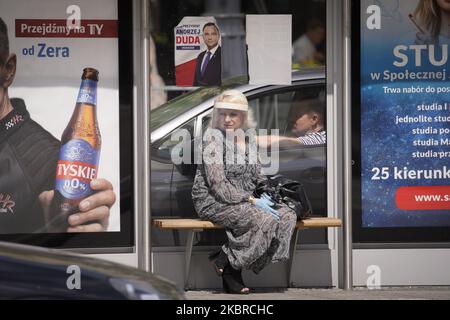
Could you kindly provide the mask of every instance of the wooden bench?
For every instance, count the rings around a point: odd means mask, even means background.
[[[203,230],[214,229],[223,229],[223,226],[217,225],[211,222],[198,219],[183,219],[159,218],[151,220],[154,227],[164,230],[184,230],[188,232],[185,253],[185,289],[188,289],[188,283],[190,272],[193,243],[196,232],[202,232]],[[287,286],[289,287],[291,283],[291,274],[294,261],[294,256],[297,246],[298,235],[300,230],[318,228],[341,227],[342,223],[341,219],[324,217],[313,217],[297,221],[296,228],[292,239],[293,243],[290,247],[289,260],[287,263]]]

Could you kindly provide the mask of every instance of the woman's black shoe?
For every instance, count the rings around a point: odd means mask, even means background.
[[[225,293],[234,294],[248,294],[250,290],[244,285],[242,277],[242,270],[236,270],[229,264],[227,264],[224,269],[222,277],[223,281],[223,288]]]
[[[215,270],[218,276],[222,276],[225,266],[229,263],[228,258],[224,251],[221,248],[217,251],[216,251],[209,255],[209,259],[212,263]]]

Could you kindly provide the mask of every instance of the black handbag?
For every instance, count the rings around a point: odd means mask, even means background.
[[[254,191],[254,197],[260,197],[264,192],[274,200],[274,202],[279,204],[283,203],[293,210],[296,214],[298,219],[303,219],[312,215],[313,210],[304,187],[300,182],[289,179],[281,175],[269,176],[267,180],[259,184]]]

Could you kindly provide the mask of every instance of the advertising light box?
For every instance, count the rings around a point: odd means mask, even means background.
[[[354,10],[355,21],[359,22],[358,30],[353,29],[359,44],[354,43],[353,54],[359,58],[359,70],[354,71],[354,101],[352,105],[359,113],[358,120],[354,119],[355,128],[360,130],[360,141],[355,140],[360,153],[360,160],[357,164],[361,178],[358,192],[360,212],[356,221],[361,234],[378,233],[377,240],[446,241],[450,219],[450,64],[449,59],[450,27],[444,23],[450,14],[450,4],[446,1],[376,1],[362,0]]]
[[[131,178],[131,170],[122,170],[123,150],[120,143],[124,130],[133,124],[122,121],[120,104],[127,103],[123,99],[125,88],[120,88],[119,79],[130,77],[122,73],[123,69],[132,67],[119,65],[119,48],[125,46],[120,37],[119,20],[123,31],[131,20],[126,21],[126,12],[119,18],[119,6],[123,6],[124,11],[131,12],[131,5],[122,5],[117,1],[104,0],[96,1],[57,1],[53,0],[35,1],[16,0],[0,2],[0,55],[2,90],[0,94],[0,135],[0,238],[7,240],[63,247],[129,246],[131,242],[131,212],[123,214],[121,181],[127,176]],[[131,113],[131,103],[125,112]]]

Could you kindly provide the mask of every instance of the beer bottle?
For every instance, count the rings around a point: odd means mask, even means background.
[[[50,215],[50,220],[47,226],[49,232],[66,232],[69,225],[68,220],[69,216],[80,211],[78,206],[81,201],[92,194],[93,190],[90,187],[90,180],[96,179],[101,146],[101,137],[98,125],[96,112],[97,96],[98,70],[91,68],[85,68],[83,71],[81,84],[74,111],[70,120],[61,137],[61,145],[56,170],[55,192]]]

